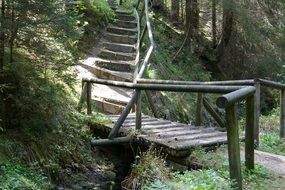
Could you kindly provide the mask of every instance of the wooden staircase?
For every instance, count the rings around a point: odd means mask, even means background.
[[[108,26],[104,35],[100,42],[100,47],[94,62],[91,67],[92,67],[95,78],[116,81],[132,82],[134,79],[134,75],[136,54],[137,30],[137,22],[132,10],[127,10],[117,5],[116,1],[112,0],[109,0],[109,5],[115,12],[116,16],[114,21]],[[96,109],[98,111],[111,114],[120,114],[123,110],[133,94],[133,90],[94,84],[92,87],[92,103]]]

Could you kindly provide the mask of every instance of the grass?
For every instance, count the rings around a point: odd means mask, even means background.
[[[157,178],[151,178],[154,180],[146,182],[140,189],[149,190],[209,190],[232,189],[231,186],[234,182],[229,180],[228,162],[226,154],[226,147],[222,147],[215,151],[206,152],[201,148],[196,148],[192,153],[190,158],[189,158],[191,162],[199,163],[203,167],[199,170],[189,170],[181,173],[175,172],[166,178],[161,179]],[[285,188],[285,184],[284,180],[273,174],[263,167],[256,164],[254,171],[248,172],[245,168],[244,163],[242,163],[243,189],[258,189],[262,190],[273,189],[280,189],[280,190]],[[156,159],[148,156],[149,162]],[[143,167],[139,165],[143,164],[139,162],[137,167]],[[152,174],[152,172],[145,172],[145,174]],[[156,173],[164,173],[160,172],[156,171]],[[155,169],[161,168],[160,166]]]
[[[0,185],[1,183],[0,189],[3,190],[15,190],[19,189],[24,190],[40,190],[51,189],[51,185],[48,181],[46,177],[44,177],[42,173],[37,171],[37,172],[33,171],[27,167],[19,164],[17,163],[10,162],[0,163]]]

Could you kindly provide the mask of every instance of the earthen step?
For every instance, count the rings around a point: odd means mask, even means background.
[[[127,72],[123,72],[113,71],[108,69],[97,67],[95,65],[95,73],[96,77],[97,77],[101,79],[109,80],[120,81],[128,82],[133,81],[133,74]]]
[[[105,39],[114,43],[132,44],[135,44],[137,41],[137,37],[135,36],[126,35],[116,34],[110,33],[106,33],[105,35]]]
[[[136,29],[125,28],[114,26],[110,26],[107,28],[107,32],[113,33],[115,34],[130,35],[136,35],[137,31]]]
[[[116,52],[104,49],[99,53],[98,57],[99,56],[101,58],[111,60],[129,61],[134,61],[135,59],[135,54],[127,53]]]
[[[117,19],[125,21],[134,21],[137,19],[135,17],[131,15],[121,14],[117,14],[116,17]]]
[[[137,50],[135,50],[135,47],[136,46],[127,44],[115,43],[106,42],[102,45],[106,48],[104,49],[107,49],[111,51],[121,52],[128,53],[133,53]]]
[[[116,10],[115,13],[117,14],[128,15],[132,15],[133,13],[133,11],[129,10]]]
[[[102,60],[98,60],[95,62],[95,66],[111,70],[115,71],[128,72],[134,72],[135,68],[135,65],[130,62],[124,61],[114,61],[106,60],[100,59]]]
[[[130,28],[137,28],[137,22],[132,21],[128,21],[120,20],[116,19],[113,24],[119,27]]]

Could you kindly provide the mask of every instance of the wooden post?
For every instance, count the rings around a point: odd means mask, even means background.
[[[141,100],[141,91],[138,91],[138,96],[136,104],[136,130],[140,130],[142,125],[142,116],[141,109],[142,105]]]
[[[195,125],[197,126],[201,126],[202,124],[202,115],[203,99],[203,95],[202,93],[198,93],[197,98],[197,103],[196,114],[196,118]]]
[[[119,5],[122,5],[122,0],[120,0],[119,3]]]
[[[92,102],[91,98],[92,84],[91,82],[87,82],[87,114],[90,115],[92,114]]]
[[[285,90],[281,90],[280,106],[280,138],[284,138],[285,136]]]
[[[255,81],[255,86],[256,90],[254,99],[254,111],[255,109],[254,116],[254,134],[255,146],[258,147],[259,145],[259,125],[260,109],[260,100],[261,86],[259,81],[257,81],[256,83]]]
[[[147,100],[149,108],[152,112],[155,118],[158,118],[159,117],[153,101],[151,97],[151,95],[149,91],[145,91],[145,93]]]
[[[226,108],[226,124],[227,130],[228,150],[229,161],[230,171],[230,178],[235,181],[234,188],[241,190],[242,190],[242,182],[241,167],[240,154],[239,139],[238,128],[237,124],[236,107],[235,105],[232,105]]]
[[[82,107],[87,95],[87,86],[86,82],[84,82],[82,87],[82,91],[79,102],[77,109],[79,111],[81,111]]]
[[[254,168],[254,133],[255,115],[255,106],[254,95],[250,96],[246,99],[246,118],[245,137],[245,165],[248,170],[253,170]]]
[[[208,112],[216,121],[220,126],[220,127],[225,128],[226,128],[225,124],[225,120],[221,118],[219,114],[218,114],[210,103],[204,98],[203,99],[203,105]]]

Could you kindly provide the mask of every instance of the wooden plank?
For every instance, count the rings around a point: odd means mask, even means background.
[[[227,142],[227,137],[225,136],[220,136],[218,137],[206,139],[200,140],[202,139],[191,140],[193,141],[188,141],[177,143],[173,145],[168,145],[177,151],[186,150],[192,147],[201,146],[209,146],[218,144],[222,144]]]
[[[199,133],[187,135],[178,136],[174,136],[167,138],[161,138],[163,139],[157,138],[152,138],[155,143],[156,141],[168,143],[174,142],[174,143],[190,141],[199,139],[202,140],[206,138],[207,139],[209,139],[213,137],[217,137],[222,136],[226,137],[226,133],[225,133],[219,132],[221,133]],[[147,138],[149,138],[148,136]]]
[[[171,124],[171,122],[169,121],[145,121],[147,122],[142,122],[142,126],[149,125],[158,125],[167,124]],[[137,124],[135,122],[132,122],[128,123],[125,124],[124,122],[123,126],[134,126]]]
[[[198,93],[197,95],[197,99],[196,112],[195,125],[197,126],[201,126],[202,124],[203,107],[203,95],[202,93]]]
[[[190,135],[204,133],[210,133],[214,131],[204,131],[197,129],[191,130],[193,129],[187,130],[180,129],[182,130],[166,131],[162,130],[158,133],[152,134],[149,135],[155,135],[159,138],[166,138],[174,136],[174,135],[178,137],[182,135]]]

